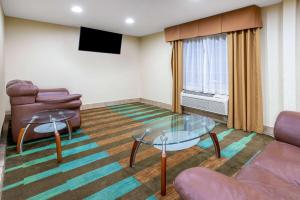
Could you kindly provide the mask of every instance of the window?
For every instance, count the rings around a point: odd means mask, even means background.
[[[184,40],[183,45],[183,58],[184,82],[183,86],[185,90],[204,93],[215,94],[228,95],[228,74],[227,51],[227,47],[226,34],[213,35],[215,36],[201,37],[193,39]]]

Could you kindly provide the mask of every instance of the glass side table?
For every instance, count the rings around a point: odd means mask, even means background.
[[[75,116],[76,114],[74,111],[70,110],[48,110],[44,111],[35,113],[32,117],[24,120],[25,123],[27,124],[26,127],[21,129],[18,137],[17,146],[17,152],[22,154],[23,150],[23,141],[26,134],[31,126],[35,126],[34,131],[36,133],[41,134],[45,134],[54,133],[56,145],[57,157],[57,162],[61,162],[62,160],[62,153],[61,140],[60,135],[58,131],[62,130],[66,128],[68,129],[69,139],[70,140],[72,136],[72,129],[70,125],[69,120]]]
[[[215,122],[210,118],[198,115],[175,115],[175,116],[164,118],[164,122],[166,125],[163,129],[159,130],[152,130],[146,126],[143,133],[139,134],[133,136],[134,141],[131,153],[129,166],[133,167],[134,165],[136,154],[140,145],[143,144],[150,145],[157,149],[161,150],[161,194],[162,196],[166,195],[166,187],[167,151],[178,151],[190,148],[196,145],[200,142],[201,138],[200,137],[207,134],[211,137],[215,148],[215,153],[217,158],[220,158],[220,148],[218,139],[215,133],[211,132],[215,126]],[[159,120],[153,123],[152,123],[150,127],[154,127],[159,126],[161,122]]]

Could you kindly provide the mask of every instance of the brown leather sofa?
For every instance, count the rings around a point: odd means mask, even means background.
[[[229,177],[208,169],[199,167],[188,169],[180,173],[176,178],[174,182],[175,188],[182,198],[186,200],[212,200],[216,199],[221,200],[253,200],[265,199],[300,200],[300,113],[296,112],[292,112],[284,111],[278,117],[274,129],[275,141],[271,142],[264,150],[247,165],[243,167],[235,178]]]
[[[81,122],[80,115],[81,95],[75,94],[69,94],[68,90],[63,88],[53,89],[40,89],[36,86],[30,81],[13,80],[8,82],[6,86],[6,90],[7,94],[10,98],[12,121],[12,137],[14,142],[17,142],[18,136],[20,129],[25,127],[24,119],[30,118],[33,114],[40,111],[58,109],[68,109],[76,111],[76,115],[69,121],[73,129],[74,130],[80,127]],[[49,134],[34,134],[32,127],[26,135],[24,141],[45,137],[49,136]]]

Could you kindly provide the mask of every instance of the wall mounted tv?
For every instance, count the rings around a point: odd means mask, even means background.
[[[80,32],[79,50],[84,51],[101,52],[106,53],[119,54],[121,53],[122,35],[122,34],[115,33],[94,29],[83,27],[81,27]]]

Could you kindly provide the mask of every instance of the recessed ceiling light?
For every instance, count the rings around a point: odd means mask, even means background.
[[[84,10],[79,6],[72,6],[71,9],[72,12],[76,13],[80,13]]]
[[[128,17],[127,19],[126,17],[125,23],[128,24],[134,24],[135,22],[136,21],[132,18]]]

